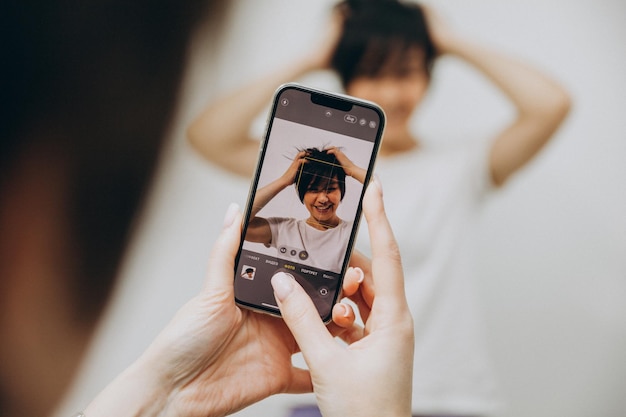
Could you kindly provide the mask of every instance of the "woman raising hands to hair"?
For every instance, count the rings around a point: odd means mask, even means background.
[[[327,33],[314,53],[210,104],[188,128],[189,140],[206,158],[236,173],[249,176],[252,171],[240,167],[254,166],[258,143],[247,134],[252,120],[270,100],[273,91],[279,85],[320,69],[333,69],[337,74],[347,94],[375,102],[385,110],[387,121],[376,170],[387,187],[385,195],[388,213],[404,262],[407,296],[415,321],[416,348],[414,361],[413,410],[414,415],[490,415],[501,403],[471,282],[473,273],[471,236],[488,196],[504,186],[542,151],[566,118],[570,108],[569,94],[559,83],[532,66],[452,29],[430,9],[416,3],[393,0],[350,0],[339,3]],[[424,140],[411,128],[429,88],[437,59],[442,56],[452,56],[478,71],[510,102],[516,112],[493,136],[447,145],[445,138]],[[228,117],[237,108],[237,129],[230,130],[218,114]],[[360,239],[356,247],[368,253],[369,243]],[[247,158],[251,163],[239,164],[239,158]],[[247,118],[241,123],[241,106]],[[224,131],[216,134],[219,124]]]

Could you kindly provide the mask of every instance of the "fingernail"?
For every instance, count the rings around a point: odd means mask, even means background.
[[[292,291],[294,287],[293,279],[288,276],[283,272],[279,272],[271,278],[271,284],[273,288],[275,296],[279,302],[280,301],[284,300]]]
[[[359,278],[357,282],[360,284],[361,283],[364,281],[364,273],[362,269],[358,267],[354,267],[354,270],[359,274]]]
[[[223,225],[225,228],[231,226],[236,216],[239,211],[239,206],[235,203],[231,203],[228,208],[225,215]]]
[[[342,303],[340,303],[340,305],[344,311],[342,315],[345,318],[349,318],[350,316],[350,308],[346,305]]]

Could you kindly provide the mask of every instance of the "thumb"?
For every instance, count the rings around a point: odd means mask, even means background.
[[[317,363],[317,357],[322,353],[327,352],[334,347],[333,339],[323,323],[310,297],[294,279],[283,272],[279,272],[272,277],[271,283],[274,290],[274,294],[284,320],[294,337],[304,357],[308,364]]]

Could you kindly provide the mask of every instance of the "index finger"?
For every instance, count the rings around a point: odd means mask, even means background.
[[[396,306],[401,299],[401,304],[406,304],[403,273],[399,249],[384,209],[382,194],[382,188],[378,179],[374,178],[367,187],[363,203],[363,210],[368,227],[372,252],[371,268],[374,285],[376,301],[389,299]]]
[[[278,273],[272,277],[271,283],[277,303],[284,321],[293,335],[308,365],[312,368],[329,353],[333,350],[334,346],[333,338],[320,318],[319,314],[310,297],[295,279],[289,277],[284,273]]]

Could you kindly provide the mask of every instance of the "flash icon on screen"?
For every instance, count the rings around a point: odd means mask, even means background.
[[[371,128],[375,128],[376,126],[376,122],[374,121],[370,121],[369,123],[369,127]]]

